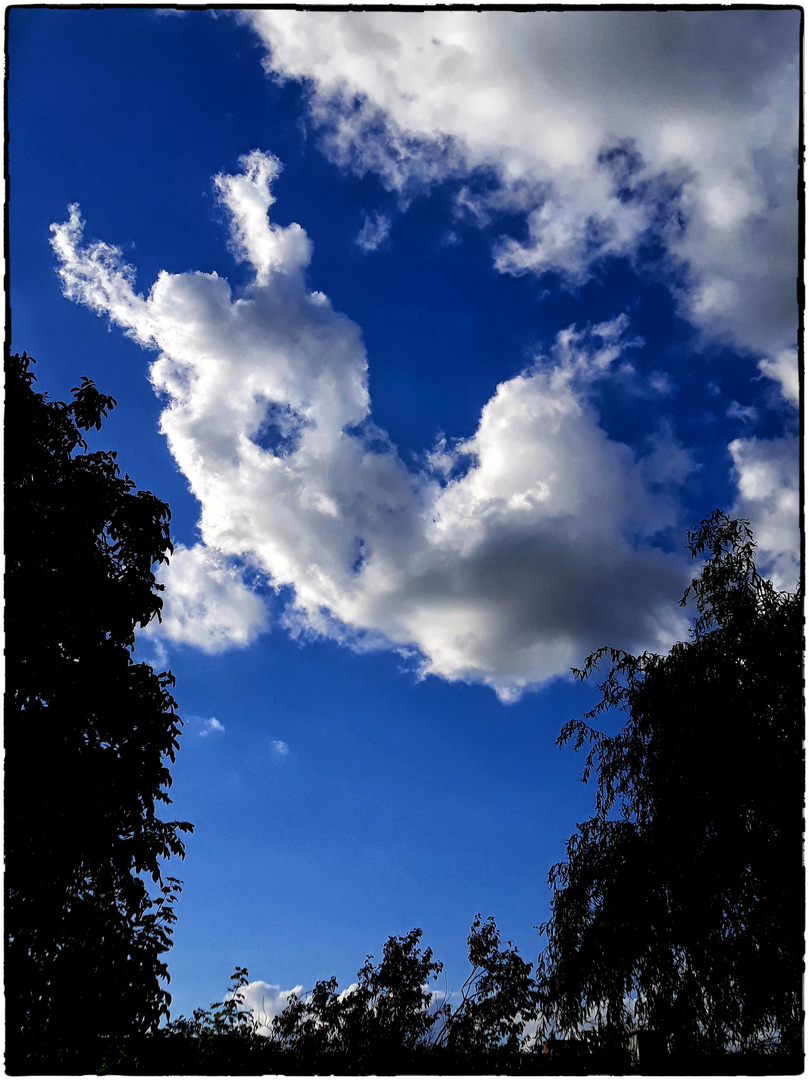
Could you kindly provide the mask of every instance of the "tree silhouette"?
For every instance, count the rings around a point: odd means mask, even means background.
[[[81,432],[98,428],[116,403],[84,377],[68,405],[34,392],[30,357],[10,356],[6,371],[5,585],[6,611],[5,823],[7,1067],[10,1072],[87,1071],[114,1064],[126,1039],[155,1027],[171,1001],[160,981],[169,977],[161,955],[169,947],[178,882],[161,874],[161,859],[185,853],[179,833],[192,830],[188,822],[160,820],[155,806],[166,802],[181,724],[171,692],[174,677],[132,660],[135,630],[160,614],[162,604],[152,568],[171,554],[168,506],[121,474],[113,452],[89,452]],[[151,877],[157,888],[152,896],[145,882]]]
[[[693,597],[698,612],[688,642],[675,644],[666,656],[649,653],[636,657],[611,649],[598,649],[577,674],[584,680],[606,655],[612,663],[598,706],[585,716],[591,721],[609,709],[623,710],[629,717],[618,735],[605,735],[581,720],[565,724],[557,743],[590,744],[583,780],[596,776],[596,812],[567,843],[567,859],[552,869],[553,902],[540,969],[545,1010],[563,1032],[577,1029],[587,1014],[596,1015],[603,1035],[619,1037],[631,1026],[657,1030],[675,1054],[716,1053],[729,1048],[798,1050],[800,1045],[803,932],[802,810],[802,619],[800,594],[780,593],[756,571],[750,526],[717,511],[688,536],[692,556],[708,558],[681,601]]]
[[[479,1066],[498,1071],[517,1064],[528,1043],[524,1031],[527,1022],[536,1019],[539,999],[537,984],[531,976],[533,965],[521,959],[514,943],[509,941],[506,949],[500,949],[500,935],[493,918],[483,921],[479,913],[473,922],[467,942],[469,959],[472,969],[460,992],[460,1002],[453,1010],[447,1002],[442,1009],[444,1021],[435,1039],[436,1045],[445,1046],[454,1065],[466,1065],[469,1071],[482,1071]]]
[[[389,938],[384,946],[382,961],[376,966],[370,954],[357,976],[357,984],[346,992],[339,994],[336,978],[318,982],[308,997],[291,996],[283,1012],[271,1022],[272,1040],[300,1064],[327,1071],[395,1072],[412,1070],[421,1051],[429,1044],[429,1033],[437,1018],[428,1008],[431,996],[428,987],[442,969],[442,965],[432,959],[432,951],[419,949],[421,929],[414,929],[405,936]]]
[[[245,1008],[244,990],[250,980],[245,968],[237,968],[225,1000],[170,1022],[150,1044],[151,1062],[163,1072],[182,1074],[430,1074],[534,1071],[549,1062],[537,1054],[523,1030],[536,1016],[538,989],[531,975],[532,965],[522,961],[512,941],[503,950],[494,920],[476,916],[467,940],[472,970],[457,996],[432,987],[443,969],[429,948],[421,950],[421,929],[387,939],[379,964],[369,955],[357,974],[357,982],[340,993],[336,978],[317,982],[310,994],[291,994],[282,1012],[274,1017]]]

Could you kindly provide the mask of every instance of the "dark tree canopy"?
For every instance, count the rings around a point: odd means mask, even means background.
[[[30,357],[9,358],[6,371],[5,498],[6,605],[5,820],[7,1066],[10,1071],[66,1071],[112,1064],[121,1041],[155,1027],[168,1008],[167,967],[160,958],[169,946],[178,881],[161,876],[161,860],[185,853],[180,833],[192,829],[188,823],[160,820],[156,804],[166,803],[181,724],[171,692],[174,677],[132,660],[135,630],[160,614],[162,602],[152,568],[171,554],[168,506],[121,474],[113,452],[89,452],[81,432],[98,427],[116,403],[84,377],[68,405],[34,392]],[[150,877],[157,887],[153,896],[146,887]]]
[[[719,1052],[730,1046],[748,1050],[770,1046],[793,1050],[800,1045],[803,930],[802,811],[803,804],[802,615],[800,594],[779,592],[756,572],[751,529],[717,511],[688,536],[692,556],[708,558],[681,601],[693,597],[697,610],[689,642],[675,644],[667,655],[647,653],[637,657],[606,648],[591,655],[578,675],[585,679],[606,656],[613,664],[600,689],[603,696],[587,721],[615,708],[628,714],[621,732],[609,737],[580,720],[567,723],[557,742],[590,743],[583,779],[596,778],[596,814],[580,825],[567,845],[567,858],[550,871],[553,895],[546,950],[540,961],[545,1009],[561,1031],[571,1031],[599,1011],[605,1035],[636,1027],[654,1029],[668,1040],[673,1053]]]

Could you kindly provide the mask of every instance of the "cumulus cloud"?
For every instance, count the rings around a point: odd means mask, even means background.
[[[682,313],[711,341],[723,341],[761,356],[763,371],[779,381],[788,396],[796,390],[798,203],[799,11],[720,11],[402,12],[251,11],[240,13],[266,46],[265,68],[275,78],[305,81],[311,117],[332,160],[361,172],[372,171],[402,196],[446,178],[458,180],[458,208],[482,224],[501,208],[523,214],[527,236],[503,236],[494,250],[495,264],[505,274],[557,272],[580,284],[606,255],[640,260],[651,245],[663,253],[657,268],[675,286]],[[474,186],[474,175],[486,174],[487,184]]]
[[[198,544],[190,549],[178,543],[168,565],[161,567],[157,575],[159,581],[166,586],[161,622],[151,622],[144,633],[174,643],[185,643],[211,654],[219,652],[225,647],[248,645],[268,625],[265,604],[243,581],[242,573],[231,559],[220,551]]]
[[[283,1011],[292,995],[300,997],[303,992],[302,984],[286,990],[282,990],[279,984],[269,984],[261,980],[255,980],[242,987],[240,993],[244,996],[240,1012],[252,1012],[256,1023],[257,1034],[267,1036],[271,1034],[270,1024],[273,1017],[277,1016]]]
[[[206,720],[202,720],[202,727],[199,733],[202,738],[212,733],[224,733],[225,729],[224,725],[215,717],[211,717]]]
[[[161,272],[147,296],[134,292],[134,273],[108,245],[84,242],[78,208],[52,229],[65,294],[108,317],[144,346],[159,351],[149,370],[153,386],[166,402],[160,421],[170,449],[201,506],[201,544],[178,549],[164,575],[167,602],[161,635],[211,652],[248,643],[267,625],[264,604],[245,581],[242,566],[290,596],[282,621],[293,635],[325,635],[356,649],[391,648],[418,659],[420,673],[490,685],[504,701],[569,670],[592,648],[606,642],[628,649],[664,648],[685,631],[676,601],[691,571],[686,563],[654,546],[658,532],[678,522],[676,492],[695,467],[670,426],[663,425],[640,455],[604,432],[595,403],[595,389],[641,345],[624,313],[595,326],[569,328],[521,374],[498,385],[470,439],[442,441],[419,469],[405,465],[387,436],[371,420],[366,354],[358,327],[308,285],[303,271],[312,248],[301,226],[278,227],[267,218],[278,162],[256,151],[242,159],[239,175],[217,179],[222,204],[231,218],[231,241],[253,268],[253,278],[238,297],[217,274]]]
[[[778,385],[784,400],[797,407],[799,403],[799,373],[797,349],[785,349],[773,357],[767,357],[760,362],[759,366],[764,375],[774,380]]]
[[[355,240],[355,242],[363,252],[370,252],[378,249],[387,238],[389,234],[391,225],[390,219],[385,215],[375,211],[373,218],[365,213],[363,226]]]
[[[288,756],[289,752],[289,746],[284,740],[273,740],[271,745],[272,745],[273,754],[278,758],[282,760]]]
[[[799,454],[798,437],[789,435],[769,440],[755,438],[734,440],[729,446],[738,484],[738,495],[731,514],[750,520],[757,547],[758,570],[773,581],[778,589],[793,591],[798,581],[800,566],[800,540],[799,531],[800,499],[796,464]]]

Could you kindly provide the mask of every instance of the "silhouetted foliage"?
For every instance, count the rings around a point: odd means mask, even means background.
[[[500,935],[492,917],[483,922],[479,913],[472,926],[468,940],[469,960],[473,969],[461,989],[461,1001],[453,1011],[448,1002],[442,1008],[444,1022],[436,1037],[436,1044],[445,1046],[453,1060],[472,1069],[482,1060],[499,1069],[517,1062],[519,1055],[526,1049],[525,1022],[536,1018],[539,998],[537,985],[531,975],[533,965],[521,959],[514,943],[509,940],[507,949],[500,950]]]
[[[442,964],[433,961],[430,948],[422,952],[419,946],[422,931],[415,929],[403,937],[392,937],[384,944],[382,961],[375,967],[369,955],[357,975],[358,983],[340,995],[336,979],[318,982],[311,994],[302,999],[293,994],[282,1014],[271,1021],[271,1037],[276,1044],[299,1060],[319,1065],[329,1059],[342,1065],[350,1063],[359,1071],[405,1071],[405,1063],[413,1060],[414,1052],[428,1043],[429,1033],[437,1018],[429,1009],[431,995],[427,985],[442,971]]]
[[[770,1048],[799,1052],[802,1027],[801,998],[803,936],[802,807],[803,803],[802,708],[802,618],[800,594],[779,592],[756,572],[752,534],[747,524],[717,511],[688,536],[692,556],[708,558],[682,599],[694,598],[697,611],[689,642],[675,644],[666,656],[649,653],[634,657],[613,649],[598,649],[577,674],[587,679],[605,656],[613,664],[587,721],[616,708],[629,716],[618,735],[604,735],[581,719],[564,725],[557,744],[590,745],[583,779],[596,778],[596,814],[579,826],[567,846],[567,859],[552,868],[553,902],[539,974],[545,1010],[561,1032],[577,1031],[587,1015],[597,1016],[603,1040],[621,1040],[631,1027],[651,1028],[668,1040],[672,1054],[681,1055]]]
[[[151,1063],[173,1073],[391,1074],[404,1073],[535,1072],[529,1062],[549,1063],[531,1052],[523,1028],[536,1017],[537,987],[531,976],[532,965],[521,960],[512,942],[503,950],[494,921],[476,916],[468,940],[471,970],[454,1006],[446,988],[433,988],[443,968],[430,949],[421,950],[421,929],[387,939],[378,965],[370,955],[357,975],[357,983],[340,992],[335,978],[318,982],[309,994],[291,995],[283,1011],[275,1017],[247,1010],[243,1004],[248,972],[238,967],[225,1000],[169,1023],[151,1048]]]
[[[112,452],[90,452],[80,432],[99,427],[116,403],[84,377],[68,405],[34,392],[30,357],[10,356],[6,370],[5,499],[6,605],[5,822],[7,1070],[11,1072],[63,1072],[113,1068],[124,1042],[155,1027],[168,1008],[167,969],[160,957],[169,946],[178,881],[161,875],[161,859],[185,853],[179,834],[192,828],[187,822],[160,820],[155,805],[166,802],[181,724],[171,692],[174,677],[132,660],[135,630],[160,614],[162,602],[152,569],[170,555],[169,508],[150,492],[136,491],[130,477],[121,475]],[[150,876],[158,888],[152,897],[144,883]]]
[[[756,1056],[728,1059],[726,1049],[800,1051],[803,926],[801,605],[799,595],[778,592],[756,572],[751,529],[718,511],[688,535],[691,554],[708,558],[684,596],[698,608],[689,642],[636,657],[606,647],[589,656],[578,676],[587,679],[606,656],[612,663],[595,709],[564,726],[557,743],[589,744],[583,779],[597,778],[595,813],[568,842],[566,859],[552,869],[553,900],[536,978],[511,941],[503,949],[495,921],[476,916],[467,941],[471,971],[457,995],[434,985],[444,968],[421,943],[422,930],[387,939],[379,964],[368,955],[354,985],[341,993],[333,977],[290,999],[277,1017],[246,1009],[247,969],[237,967],[224,1000],[171,1022],[164,953],[170,947],[178,880],[161,874],[162,860],[185,852],[180,836],[191,824],[160,819],[181,726],[171,691],[173,676],[132,660],[136,628],[159,616],[162,603],[152,568],[171,554],[168,506],[121,475],[112,452],[90,452],[80,432],[99,427],[116,403],[84,378],[68,405],[35,393],[26,354],[8,361],[6,400],[6,1061],[8,1073],[112,1071],[144,1074],[594,1073],[629,1069],[629,1030],[651,1033],[657,1071],[764,1072]],[[628,716],[618,735],[606,735],[586,723],[615,708]]]

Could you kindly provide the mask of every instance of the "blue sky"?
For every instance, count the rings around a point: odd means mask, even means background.
[[[684,551],[685,532],[718,506],[752,520],[763,569],[787,589],[798,577],[797,183],[799,10],[473,13],[98,10],[10,9],[8,107],[11,346],[37,357],[38,388],[62,400],[85,373],[120,401],[98,443],[118,450],[123,469],[171,504],[177,551],[166,574],[165,621],[139,637],[138,656],[174,670],[185,735],[174,773],[174,810],[197,825],[178,875],[185,881],[170,963],[175,1015],[216,998],[236,964],[246,965],[268,1003],[334,974],[344,987],[387,936],[418,927],[446,967],[449,990],[463,983],[468,925],[481,910],[533,960],[548,902],[547,871],[592,803],[574,753],[553,747],[560,725],[595,702],[595,687],[575,685],[568,672],[598,645],[663,650],[687,631],[678,600],[693,571]]]

